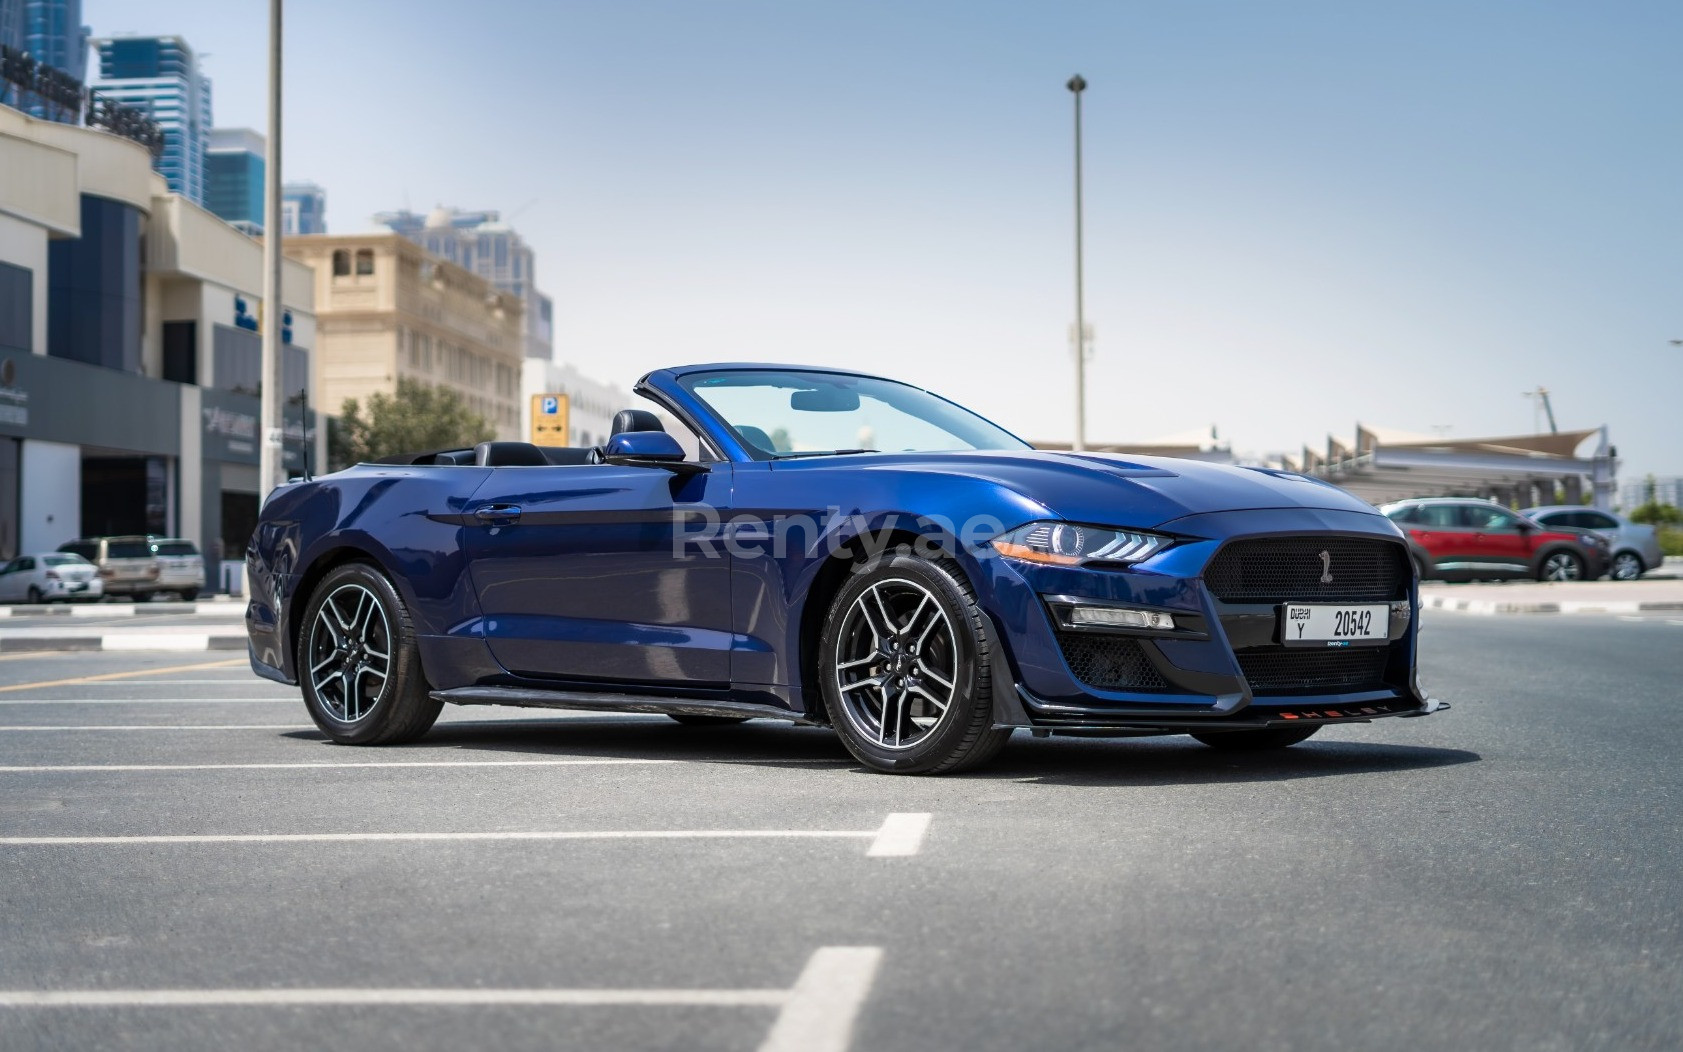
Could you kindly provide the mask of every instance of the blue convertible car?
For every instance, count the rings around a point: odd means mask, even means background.
[[[1416,680],[1417,584],[1403,535],[1375,509],[1332,486],[1296,474],[1166,459],[1039,451],[975,414],[917,387],[853,372],[805,367],[720,364],[667,369],[644,376],[635,391],[660,409],[619,412],[605,448],[561,448],[506,442],[411,454],[280,487],[267,499],[248,551],[250,661],[260,675],[300,687],[321,730],[339,743],[390,744],[424,735],[446,702],[664,713],[687,725],[769,717],[832,726],[859,762],[887,772],[950,772],[986,761],[1018,727],[1033,733],[1106,736],[1187,734],[1215,748],[1278,748],[1304,740],[1324,725],[1437,711]]]

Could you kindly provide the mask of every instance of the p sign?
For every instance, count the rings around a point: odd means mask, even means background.
[[[569,403],[567,394],[553,393],[549,394],[534,394],[531,399],[529,437],[532,444],[543,446],[566,446],[568,442]]]

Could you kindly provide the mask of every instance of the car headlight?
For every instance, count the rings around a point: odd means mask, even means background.
[[[1053,565],[1072,566],[1094,563],[1136,563],[1151,557],[1174,543],[1171,538],[1158,534],[1061,522],[1042,521],[1028,524],[995,538],[991,544],[1000,554],[1027,561]]]

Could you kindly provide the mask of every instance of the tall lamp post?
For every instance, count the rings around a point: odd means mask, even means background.
[[[1086,334],[1084,314],[1083,202],[1082,167],[1082,133],[1081,96],[1088,83],[1078,73],[1065,84],[1074,97],[1075,207],[1075,283],[1076,289],[1075,352],[1075,423],[1072,450],[1079,451],[1085,450],[1085,380]]]
[[[281,283],[282,250],[283,244],[281,197],[282,138],[281,108],[282,70],[282,0],[269,0],[269,85],[265,179],[263,297],[264,308],[261,341],[260,428],[260,490],[264,497],[284,481],[283,382],[281,375],[281,338],[284,314]]]

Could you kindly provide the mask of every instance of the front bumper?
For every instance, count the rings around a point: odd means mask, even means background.
[[[1075,734],[1133,734],[1257,728],[1300,723],[1362,722],[1387,716],[1424,716],[1448,706],[1429,698],[1416,680],[1417,588],[1403,542],[1384,520],[1352,512],[1270,511],[1197,516],[1173,524],[1186,541],[1142,565],[1126,570],[1049,567],[999,557],[982,561],[993,618],[1005,643],[1015,687],[1008,698],[996,697],[996,723]],[[1223,545],[1237,541],[1300,540],[1306,535],[1328,542],[1395,545],[1394,591],[1388,595],[1390,632],[1383,644],[1320,649],[1287,648],[1280,638],[1280,605],[1293,601],[1330,601],[1319,595],[1297,594],[1238,600],[1221,598],[1205,583],[1204,572]],[[1175,619],[1174,631],[1099,629],[1075,631],[1057,611],[1072,600],[1164,612]]]

